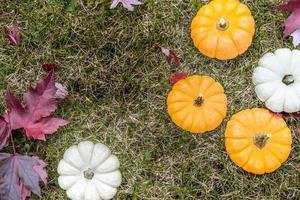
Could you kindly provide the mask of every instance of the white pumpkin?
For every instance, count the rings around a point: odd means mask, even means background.
[[[290,49],[284,48],[275,51],[275,53],[268,53],[263,56],[260,60],[257,68],[254,69],[253,78],[253,82],[255,86],[255,91],[258,97],[261,101],[265,102],[267,108],[268,108],[274,112],[283,112],[291,113],[296,112],[300,110],[300,50],[295,50],[291,51]]]
[[[58,169],[59,176],[58,181],[60,187],[67,191],[67,196],[73,200],[101,200],[112,199],[115,195],[117,191],[117,187],[121,184],[121,174],[118,169],[120,164],[116,156],[112,155],[108,147],[103,144],[95,144],[88,141],[84,141],[70,147],[64,154],[63,159],[59,162]]]

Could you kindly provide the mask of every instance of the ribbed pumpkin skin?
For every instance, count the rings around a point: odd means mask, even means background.
[[[201,53],[209,57],[224,60],[232,59],[243,53],[248,49],[252,42],[253,36],[255,32],[255,22],[249,8],[245,5],[236,0],[212,0],[209,4],[202,6],[192,21],[191,30],[191,34],[195,47],[197,47]],[[228,28],[225,30],[221,30],[216,27],[222,17],[228,24]]]
[[[195,75],[186,78],[177,82],[173,87],[172,91],[168,95],[167,102],[167,106],[168,112],[171,118],[176,125],[187,131],[194,133],[202,133],[216,129],[222,122],[227,112],[227,99],[224,93],[224,90],[222,86],[212,78],[208,76],[203,76]],[[196,106],[194,102],[197,97],[202,96],[203,102],[201,106]]]
[[[225,146],[231,160],[240,167],[244,169],[245,171],[257,174],[271,173],[280,167],[283,162],[287,160],[291,150],[292,139],[291,132],[283,119],[265,109],[255,108],[241,111],[233,116],[228,123],[225,134]],[[263,148],[260,148],[254,144],[254,135],[259,134],[269,134],[270,137]]]

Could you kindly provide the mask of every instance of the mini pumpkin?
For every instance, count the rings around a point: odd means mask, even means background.
[[[199,49],[200,52],[209,57],[224,60],[232,59],[243,53],[248,49],[252,42],[253,36],[255,32],[255,22],[250,10],[245,4],[241,3],[237,0],[212,0],[209,4],[202,6],[193,20],[191,26],[191,34],[195,47]]]
[[[79,145],[74,145],[67,149],[62,160],[59,162],[58,169],[59,176],[58,181],[59,185],[62,189],[67,190],[67,197],[73,200],[101,200],[112,199],[117,192],[117,188],[121,182],[121,175],[119,169],[119,162],[116,156],[112,155],[108,147],[103,144],[95,144],[89,141],[79,142]]]
[[[212,78],[208,76],[204,76],[194,75],[181,80],[176,83],[173,87],[171,91],[168,95],[167,102],[167,109],[170,116],[174,123],[178,126],[187,131],[194,133],[202,133],[213,130],[219,126],[223,120],[226,115],[227,111],[227,99],[224,93],[224,90],[222,86]]]
[[[268,53],[263,56],[258,63],[258,67],[254,69],[253,76],[253,82],[255,86],[255,91],[258,97],[261,101],[265,102],[267,108],[268,108],[274,112],[282,112],[282,111],[290,113],[296,112],[300,110],[300,50],[292,50],[284,48],[276,50],[275,53]]]
[[[257,174],[271,173],[281,166],[281,164],[287,160],[291,150],[292,138],[290,129],[287,126],[283,118],[279,117],[265,109],[256,108],[254,109],[250,109],[244,110],[232,116],[226,127],[225,136],[225,146],[231,160],[240,167],[244,169],[245,171]]]

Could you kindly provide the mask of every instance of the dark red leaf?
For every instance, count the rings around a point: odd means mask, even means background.
[[[39,175],[45,186],[47,186],[48,179],[48,175],[47,174],[44,170],[44,169],[47,165],[44,161],[39,159],[37,156],[33,156],[32,158],[33,158],[40,164],[38,165],[33,167],[33,169],[38,175],[39,173]]]
[[[38,174],[33,168],[40,166],[39,161],[35,158],[27,156],[7,154],[8,153],[0,153],[0,193],[1,199],[14,200],[19,200],[27,196],[32,192],[41,197],[41,191],[39,183],[43,181],[39,173]]]
[[[21,194],[21,198],[22,200],[26,200],[26,198],[31,196],[31,191],[27,189],[22,181],[20,182]]]
[[[24,124],[25,133],[27,137],[31,137],[35,139],[42,140],[46,141],[45,135],[47,134],[51,134],[55,133],[58,129],[59,127],[67,125],[69,122],[65,120],[57,118],[51,117],[53,116],[49,116],[47,117],[41,118],[40,120],[36,121],[30,121],[26,124]]]
[[[284,38],[289,36],[290,35],[295,31],[298,29],[300,29],[300,9],[295,10],[285,21],[284,24],[285,28],[284,33]]]
[[[45,140],[45,134],[52,134],[57,131],[58,128],[65,125],[69,123],[68,121],[61,119],[55,118],[51,115],[57,108],[57,102],[55,98],[56,89],[55,84],[54,70],[52,70],[47,77],[39,81],[35,89],[31,87],[27,91],[24,96],[25,108],[21,103],[12,93],[9,89],[6,92],[6,98],[7,104],[9,111],[4,115],[5,119],[9,123],[12,130],[23,128],[25,129],[25,133],[27,137],[33,137],[34,139]]]
[[[175,73],[171,75],[169,79],[171,84],[173,85],[179,81],[179,80],[184,79],[188,76],[189,73],[187,72],[183,72],[179,73]]]
[[[30,113],[32,118],[33,116],[33,120],[37,120],[41,118],[41,117],[45,117],[48,116],[57,109],[58,105],[56,99],[55,101],[55,96],[57,89],[55,85],[55,77],[54,70],[51,70],[49,74],[46,78],[39,80],[35,88],[29,87],[27,92],[24,95],[24,101],[26,105],[26,111]]]
[[[44,70],[48,72],[48,71],[55,70],[56,72],[58,65],[56,64],[43,64],[42,67]]]
[[[8,145],[11,134],[11,130],[9,124],[6,122],[4,118],[0,116],[0,150]]]
[[[179,67],[181,63],[179,58],[174,51],[163,47],[160,47],[162,53],[167,57],[167,61],[170,66],[174,65],[175,67]]]
[[[10,89],[8,88],[6,91],[5,95],[7,106],[9,110],[8,112],[4,114],[5,119],[10,125],[12,130],[14,130],[22,128],[23,121],[28,115],[28,114],[25,109],[20,102],[12,93]]]
[[[5,36],[9,41],[11,45],[15,46],[19,46],[20,44],[21,37],[18,23],[16,22],[14,22],[10,28],[6,26],[3,27],[3,31]]]
[[[5,18],[6,17],[7,17],[13,14],[14,12],[14,10],[11,11],[2,13],[1,15],[0,13],[0,20]]]
[[[300,0],[290,0],[288,3],[272,7],[277,10],[290,11],[294,11],[298,9],[299,7],[300,9]]]
[[[291,113],[281,112],[280,113],[271,111],[269,109],[269,111],[279,117],[284,118],[290,118],[294,119],[298,121],[300,121],[300,112]]]

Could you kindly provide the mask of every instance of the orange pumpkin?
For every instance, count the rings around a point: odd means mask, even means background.
[[[255,22],[250,10],[245,4],[241,3],[237,0],[212,0],[209,4],[202,6],[192,22],[191,29],[191,36],[195,45],[199,50],[200,52],[209,57],[224,60],[232,59],[245,52],[251,44],[255,30]]]
[[[250,109],[244,110],[232,116],[232,117],[228,123],[225,133],[225,143],[226,149],[232,161],[245,170],[252,173],[257,174],[271,173],[281,166],[282,163],[287,160],[291,150],[292,138],[290,129],[287,126],[283,118],[279,117],[265,109],[256,108],[254,109]]]
[[[169,94],[167,100],[167,106],[168,112],[170,116],[174,123],[183,129],[189,131],[193,133],[202,133],[213,130],[219,126],[222,122],[227,112],[227,99],[224,93],[224,90],[222,86],[212,78],[208,76],[204,76],[194,75],[179,81],[174,85],[172,90]]]

